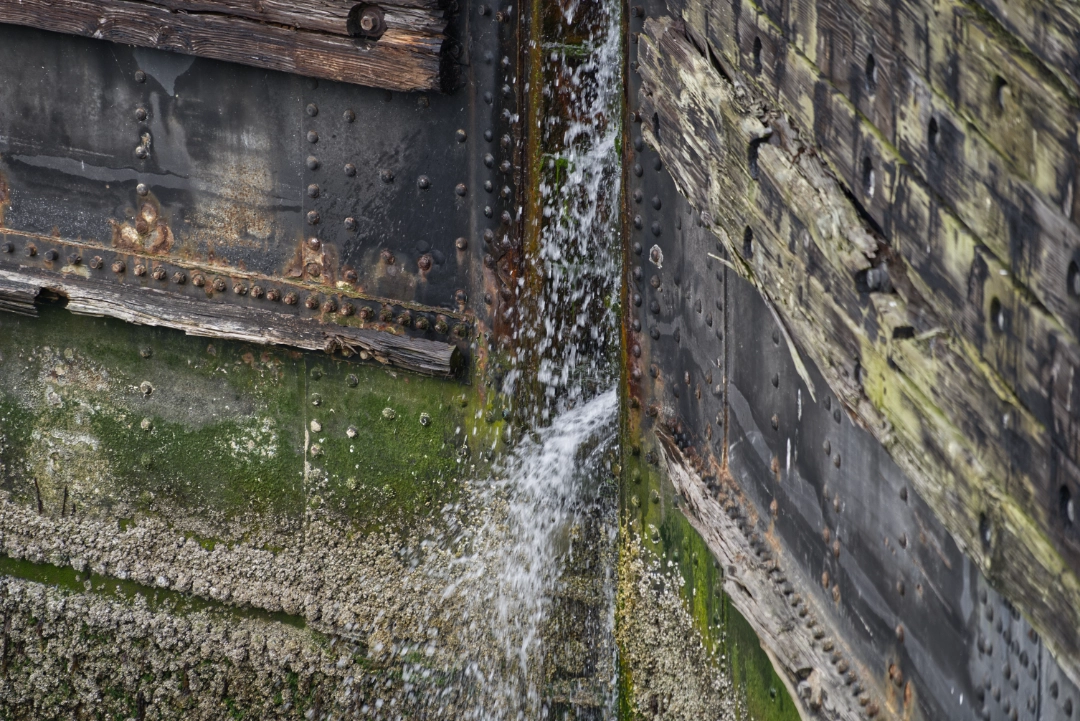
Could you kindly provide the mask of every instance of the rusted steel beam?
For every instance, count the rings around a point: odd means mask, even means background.
[[[413,0],[381,5],[322,2],[291,4],[280,2],[262,3],[222,0],[163,0],[156,2],[121,0],[75,0],[61,3],[49,0],[0,1],[0,22],[26,26],[227,61],[308,76],[402,91],[443,90],[451,81],[446,77],[443,56],[447,18],[435,3]]]

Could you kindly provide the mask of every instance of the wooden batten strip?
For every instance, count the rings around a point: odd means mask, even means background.
[[[386,31],[376,40],[349,37],[345,24],[350,7],[324,1],[286,12],[284,2],[259,3],[266,11],[258,13],[254,2],[220,0],[143,2],[135,0],[0,0],[0,22],[20,25],[215,59],[318,78],[401,91],[442,91],[442,56],[446,21],[441,10],[424,4],[424,0],[404,0],[399,7],[387,6],[384,10]]]

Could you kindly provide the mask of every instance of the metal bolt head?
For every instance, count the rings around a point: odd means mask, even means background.
[[[45,260],[49,262],[54,262],[59,259],[59,254],[56,250],[50,249],[44,255]]]
[[[288,292],[284,297],[284,302],[288,305],[295,305],[298,301],[298,295],[294,292]]]
[[[423,175],[418,178],[418,187],[421,189],[430,189],[430,180],[427,175]]]
[[[458,129],[456,132],[456,138],[459,143],[464,143],[467,139],[467,132],[463,129]]]
[[[308,224],[312,225],[316,225],[321,221],[320,215],[317,210],[312,210],[307,213],[306,217]]]
[[[178,271],[172,275],[172,281],[178,285],[182,285],[186,283],[187,278],[186,274],[182,271]]]
[[[405,311],[397,317],[396,322],[400,325],[404,327],[409,327],[412,323],[412,319],[411,314],[407,311]]]
[[[123,273],[126,268],[125,263],[121,260],[117,260],[112,263],[111,268],[114,273]]]
[[[459,289],[455,291],[455,301],[459,303],[466,303],[468,295],[464,289]]]
[[[319,136],[317,132],[312,130],[306,134],[306,138],[309,143],[314,144],[319,141]]]
[[[265,291],[261,286],[257,285],[253,285],[250,291],[251,296],[260,299],[265,296]]]
[[[428,254],[424,254],[418,261],[418,267],[422,272],[426,272],[430,270],[432,266],[432,257]]]
[[[328,313],[334,313],[338,308],[337,300],[331,297],[325,300],[322,305],[322,311]]]
[[[141,277],[146,276],[147,269],[145,265],[141,263],[137,263],[133,268],[133,272],[136,276]]]
[[[306,112],[308,116],[313,117],[318,116],[318,107],[313,103],[311,103],[306,106]]]
[[[310,184],[307,188],[307,193],[310,198],[318,198],[320,194],[320,187],[316,184]]]
[[[356,169],[355,164],[349,163],[344,166],[344,172],[347,177],[354,177],[356,174]]]
[[[148,186],[143,183],[139,183],[136,188],[137,195],[145,197],[148,193]]]
[[[164,280],[167,274],[165,268],[161,266],[157,266],[152,270],[151,275],[155,280]]]
[[[381,308],[379,314],[379,318],[381,322],[387,323],[393,321],[393,310],[389,307],[385,306]]]
[[[388,265],[393,265],[395,261],[395,257],[391,251],[387,249],[383,249],[380,254],[380,256],[383,262]]]
[[[468,246],[468,240],[464,237],[458,237],[455,241],[455,246],[457,250],[462,251],[466,250]]]
[[[455,186],[455,193],[460,197],[465,196],[467,191],[465,184],[460,183]]]
[[[143,145],[138,145],[135,150],[135,154],[138,159],[146,159],[148,156],[148,149]]]
[[[366,321],[370,321],[374,317],[374,313],[373,309],[367,306],[363,306],[365,307],[361,307],[358,314],[361,320]]]
[[[37,248],[32,243],[26,247],[26,252],[28,256],[33,257],[37,255]]]
[[[147,110],[141,107],[136,109],[135,113],[135,117],[137,121],[142,122],[146,120],[148,116]]]
[[[320,161],[314,156],[309,156],[306,160],[306,165],[308,169],[314,171],[320,167]]]
[[[141,70],[137,70],[134,74],[134,78],[137,83],[144,83],[147,77],[145,72]]]
[[[226,282],[221,278],[216,278],[213,282],[213,289],[217,292],[224,292],[227,287]]]
[[[345,122],[350,123],[354,122],[356,118],[356,115],[354,111],[348,108],[343,114],[343,118]]]
[[[438,316],[436,320],[434,328],[437,332],[441,334],[445,334],[449,332],[449,326],[445,317],[443,316]]]
[[[321,247],[321,242],[319,238],[315,237],[310,237],[308,240],[308,245],[310,249],[315,250],[319,250]]]
[[[352,303],[344,302],[338,311],[339,315],[346,317],[353,315],[355,311],[355,307]]]
[[[319,307],[320,304],[318,298],[313,295],[309,295],[304,302],[306,307],[313,310]]]
[[[392,183],[394,179],[394,175],[392,171],[388,170],[382,170],[380,174],[381,180],[385,183]]]
[[[247,286],[243,282],[238,282],[233,284],[233,290],[234,294],[242,296],[247,294],[248,290]]]
[[[423,316],[419,316],[414,322],[414,327],[419,330],[423,331],[428,329],[430,327],[430,323],[428,319]]]
[[[15,249],[14,243],[8,241],[0,245],[0,250],[5,253],[13,253]]]
[[[350,232],[354,232],[358,229],[358,224],[355,218],[351,217],[346,217],[343,224],[345,229]]]
[[[271,288],[273,289],[268,290],[266,296],[268,300],[276,302],[281,299],[281,294],[279,290],[275,288]]]
[[[345,271],[344,276],[345,280],[350,283],[356,283],[358,280],[358,275],[356,271],[351,269]]]

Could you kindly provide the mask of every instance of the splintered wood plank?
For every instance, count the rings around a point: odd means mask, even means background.
[[[74,276],[57,276],[29,270],[18,272],[0,270],[0,308],[13,304],[12,310],[25,312],[28,301],[31,312],[33,300],[42,289],[68,298],[67,308],[76,314],[113,317],[135,324],[166,327],[181,330],[190,335],[231,339],[267,345],[281,345],[310,350],[365,354],[380,362],[425,375],[449,377],[457,372],[462,362],[461,353],[455,345],[374,330],[329,324],[312,319],[301,319],[257,308],[205,303],[154,289],[133,289]]]
[[[736,271],[756,285],[777,313],[801,352],[811,358],[855,420],[883,444],[955,539],[999,589],[1024,612],[1071,679],[1080,679],[1080,554],[1062,530],[1047,496],[1062,482],[1077,475],[1070,399],[1077,347],[1075,338],[1020,285],[1004,266],[935,196],[911,184],[900,161],[877,191],[898,203],[909,224],[874,228],[821,155],[806,144],[806,135],[858,118],[853,112],[796,131],[788,119],[807,112],[805,104],[790,111],[783,92],[776,106],[729,82],[738,73],[694,39],[703,29],[651,18],[638,41],[643,135],[659,151],[679,190],[701,211],[703,221],[726,246]],[[887,268],[894,290],[868,293],[855,280],[869,268]],[[769,142],[758,145],[753,170],[745,148],[766,136]],[[743,248],[744,227],[752,233],[752,253]],[[707,12],[690,10],[683,17],[706,17]]]
[[[21,0],[0,0],[0,22],[9,23],[210,58],[314,77],[402,91],[442,90],[443,12],[429,7],[389,7],[384,15],[386,30],[378,39],[351,37],[346,26],[348,7],[327,2],[314,3],[312,7],[287,10],[284,3],[265,3],[165,0],[160,3],[131,0]],[[233,14],[226,14],[234,4]]]

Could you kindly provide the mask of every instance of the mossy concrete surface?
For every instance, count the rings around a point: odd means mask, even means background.
[[[472,376],[451,380],[431,379],[330,356],[191,337],[177,332],[73,315],[61,307],[44,305],[36,319],[0,313],[0,608],[5,630],[0,675],[0,718],[283,718],[389,706],[419,714],[460,703],[467,683],[442,696],[417,691],[426,685],[442,688],[461,670],[460,597],[443,596],[450,559],[460,552],[449,539],[471,513],[462,497],[469,478],[482,477],[508,430],[508,401],[485,381],[486,350],[478,339]]]

